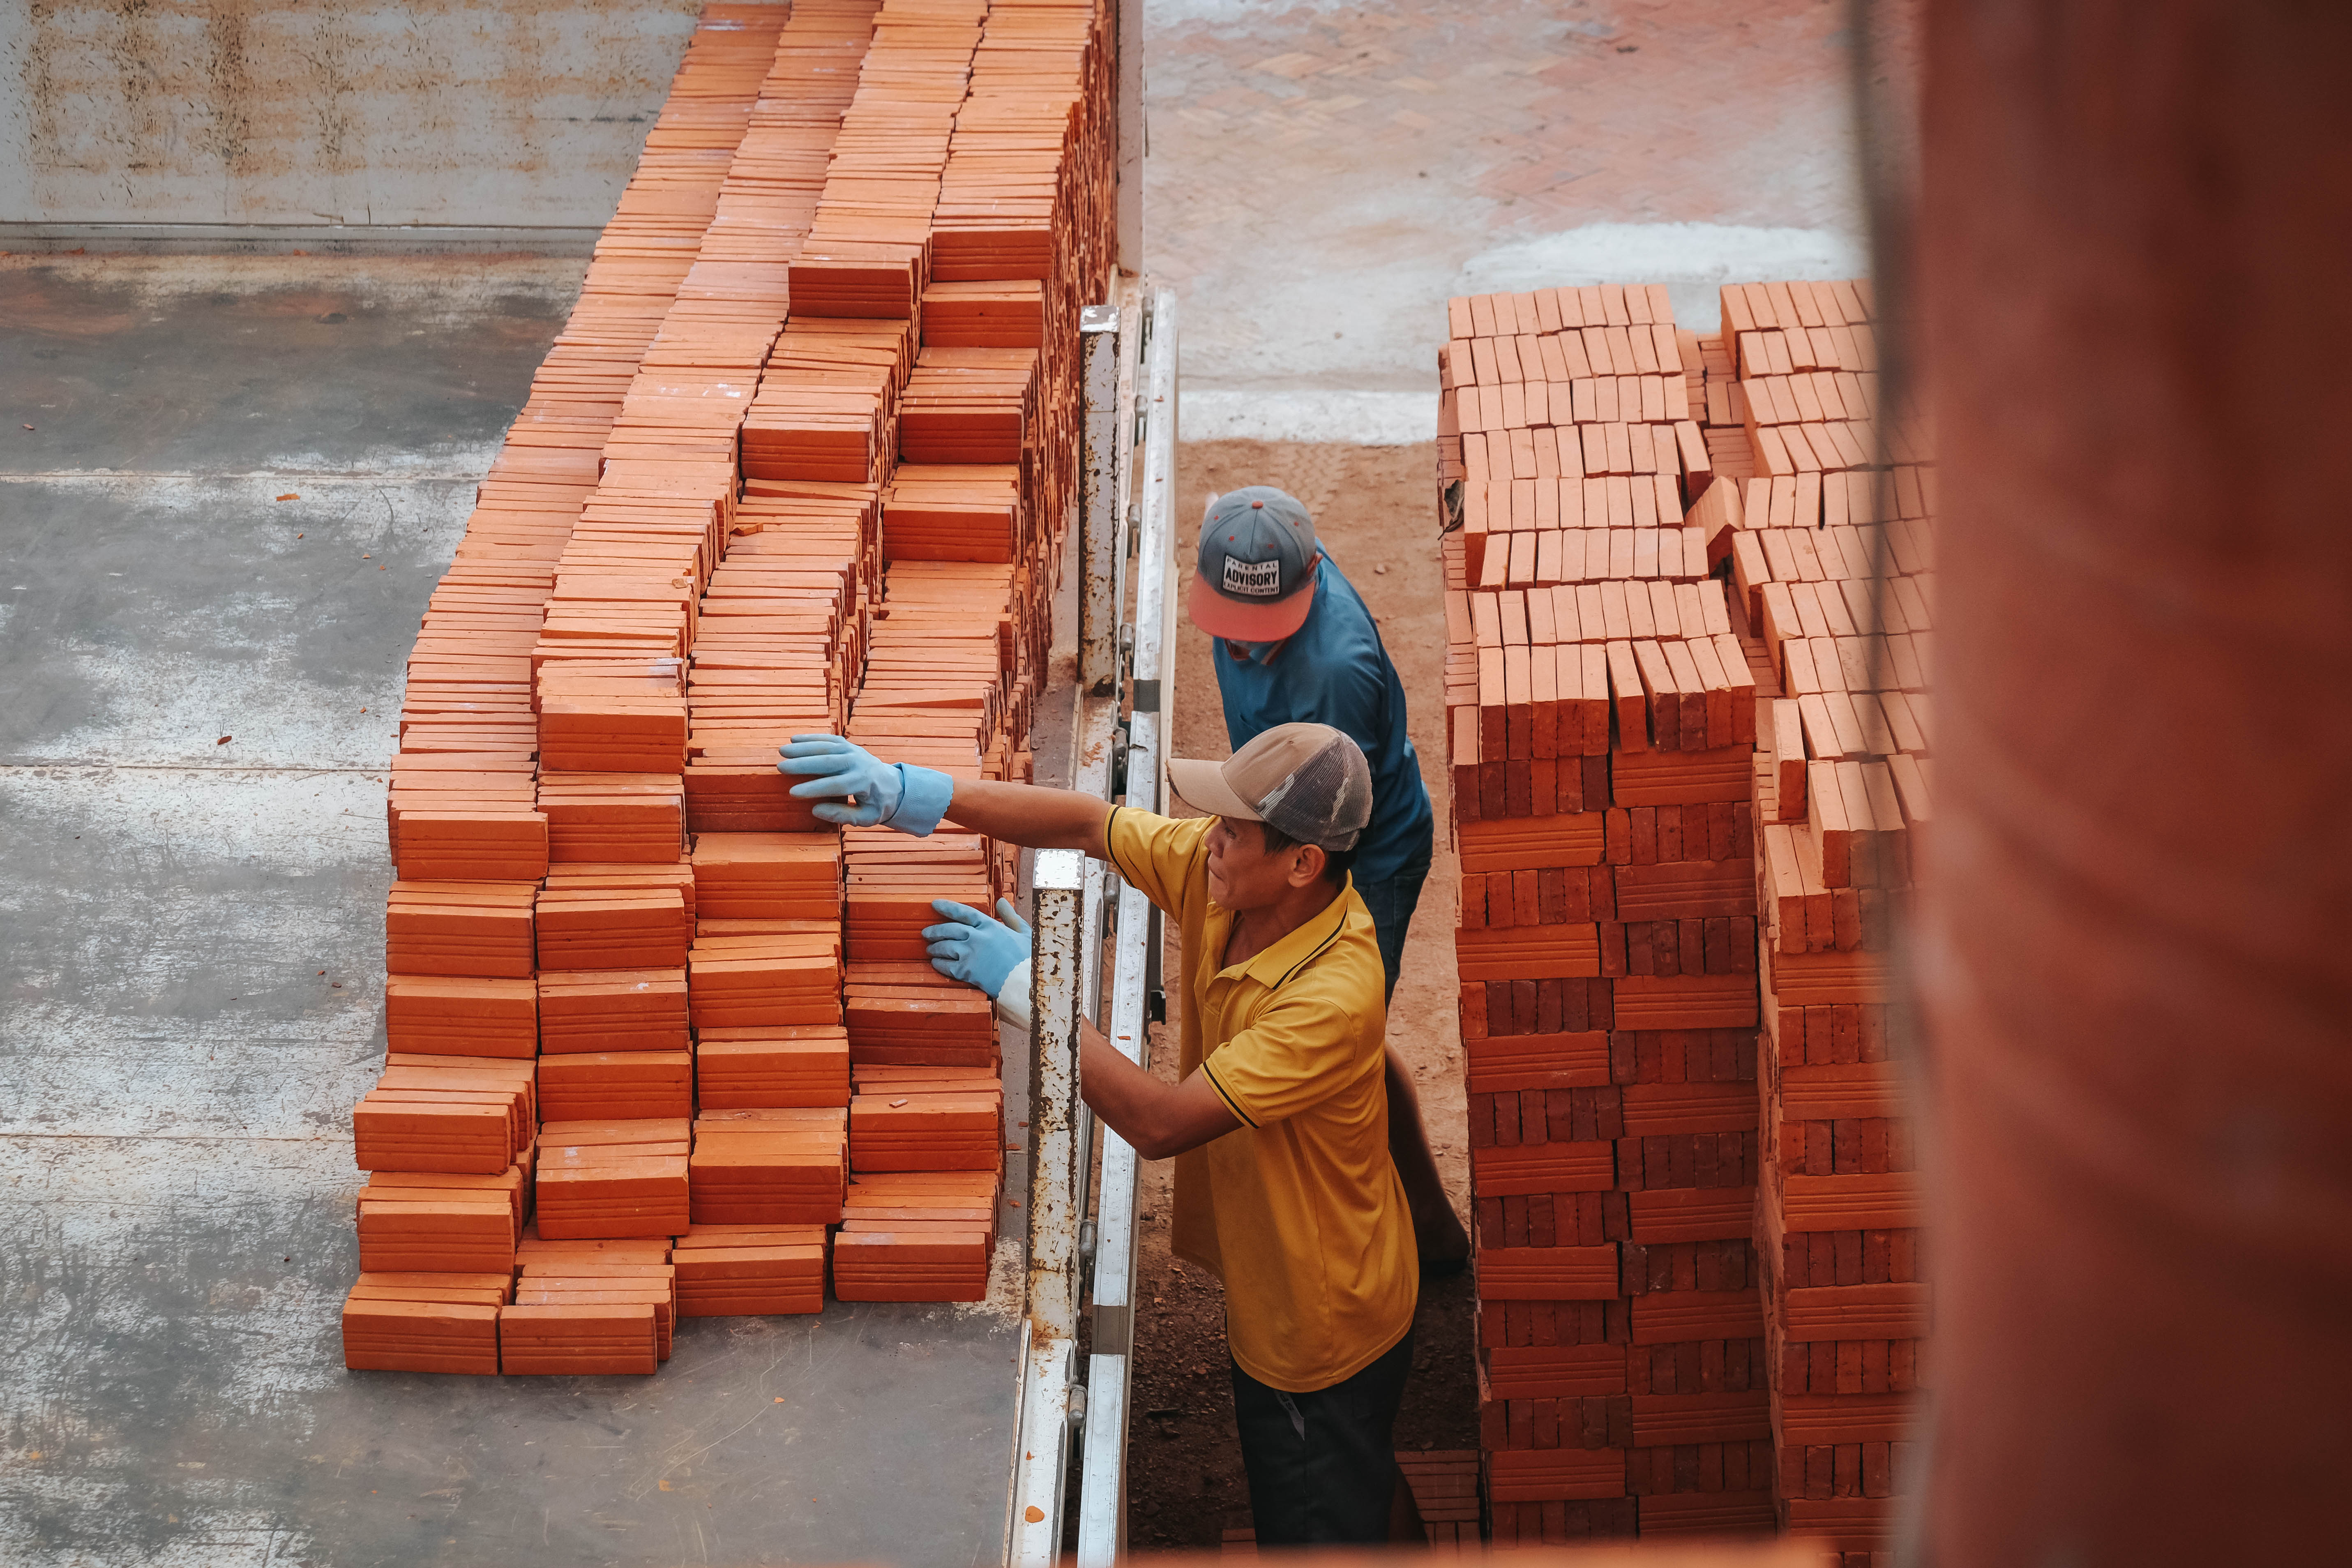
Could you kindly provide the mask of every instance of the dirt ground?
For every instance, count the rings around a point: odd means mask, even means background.
[[[1297,496],[1315,516],[1318,531],[1372,610],[1407,690],[1413,741],[1440,819],[1435,861],[1414,920],[1389,1023],[1390,1037],[1413,1068],[1432,1144],[1458,1212],[1467,1213],[1467,1158],[1453,952],[1455,863],[1444,826],[1443,721],[1444,609],[1433,500],[1433,445],[1386,447],[1234,441],[1184,445],[1179,459],[1179,562],[1187,574],[1207,495],[1254,482],[1276,485]],[[1221,1286],[1211,1277],[1171,1258],[1169,1244],[1171,1164],[1144,1166],[1133,1409],[1129,1454],[1130,1539],[1135,1550],[1216,1547],[1224,1528],[1246,1522],[1248,1502],[1232,1409]],[[1475,1447],[1473,1296],[1467,1273],[1423,1287],[1414,1367],[1396,1432],[1399,1447],[1461,1448]],[[1180,636],[1172,731],[1176,755],[1215,758],[1229,754],[1207,639],[1186,623]],[[1163,1077],[1174,1078],[1179,992],[1171,984],[1171,1025],[1155,1031],[1154,1060]],[[1171,943],[1167,970],[1172,979],[1179,963]]]

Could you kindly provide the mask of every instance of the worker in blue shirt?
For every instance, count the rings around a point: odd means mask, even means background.
[[[1204,517],[1187,610],[1194,624],[1216,640],[1213,658],[1230,743],[1235,752],[1270,728],[1298,721],[1326,724],[1348,734],[1365,752],[1373,777],[1372,817],[1358,844],[1352,876],[1373,920],[1391,998],[1398,979],[1408,928],[1431,866],[1434,816],[1409,731],[1405,691],[1369,609],[1316,536],[1309,512],[1296,498],[1272,487],[1250,486],[1212,499]],[[1444,1191],[1428,1142],[1411,1074],[1391,1044],[1386,1057],[1390,1148],[1408,1196],[1424,1273],[1447,1273],[1467,1260],[1468,1238]]]
[[[1269,729],[1297,721],[1325,724],[1348,734],[1367,756],[1372,777],[1372,815],[1355,848],[1352,879],[1374,922],[1388,996],[1392,998],[1410,922],[1431,866],[1434,818],[1409,732],[1405,692],[1368,608],[1317,539],[1310,516],[1297,500],[1271,487],[1248,487],[1212,500],[1204,521],[1188,610],[1193,622],[1217,640],[1214,660],[1230,742],[1235,752]],[[1424,1277],[1456,1272],[1468,1261],[1469,1238],[1444,1188],[1424,1130],[1412,1079],[1391,1044],[1385,1055],[1389,1146],[1407,1197]],[[1030,936],[1010,906],[1000,901],[999,919],[951,900],[938,900],[942,923],[924,931],[935,969],[987,991],[1011,1022],[1026,1026]]]

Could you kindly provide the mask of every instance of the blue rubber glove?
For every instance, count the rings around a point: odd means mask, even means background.
[[[997,900],[997,918],[951,900],[934,900],[933,910],[946,918],[946,922],[926,928],[923,932],[933,968],[950,978],[977,986],[994,1001],[1012,972],[1031,956],[1031,930],[1007,900]]]
[[[921,837],[937,826],[951,800],[952,780],[934,770],[885,763],[863,748],[837,736],[818,733],[796,735],[780,752],[779,771],[804,777],[789,791],[796,798],[818,800],[813,813],[822,820],[852,826],[887,826]]]

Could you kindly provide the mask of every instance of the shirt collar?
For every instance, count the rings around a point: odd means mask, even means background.
[[[1221,967],[1216,976],[1239,975],[1252,979],[1269,989],[1275,989],[1337,937],[1343,930],[1351,908],[1357,903],[1351,871],[1340,892],[1322,910],[1241,965]],[[1234,914],[1213,902],[1204,927],[1204,944],[1221,954],[1230,935]]]

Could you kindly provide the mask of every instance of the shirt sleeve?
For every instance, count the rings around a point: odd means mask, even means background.
[[[1213,817],[1174,819],[1131,807],[1114,807],[1106,826],[1106,856],[1123,879],[1164,912],[1182,920],[1189,900],[1206,898],[1205,837],[1216,819]]]
[[[1311,1110],[1353,1084],[1360,1046],[1360,1022],[1332,999],[1309,993],[1284,998],[1260,1013],[1250,1027],[1237,1034],[1203,1060],[1202,1069],[1234,1112],[1252,1128],[1280,1121]]]

